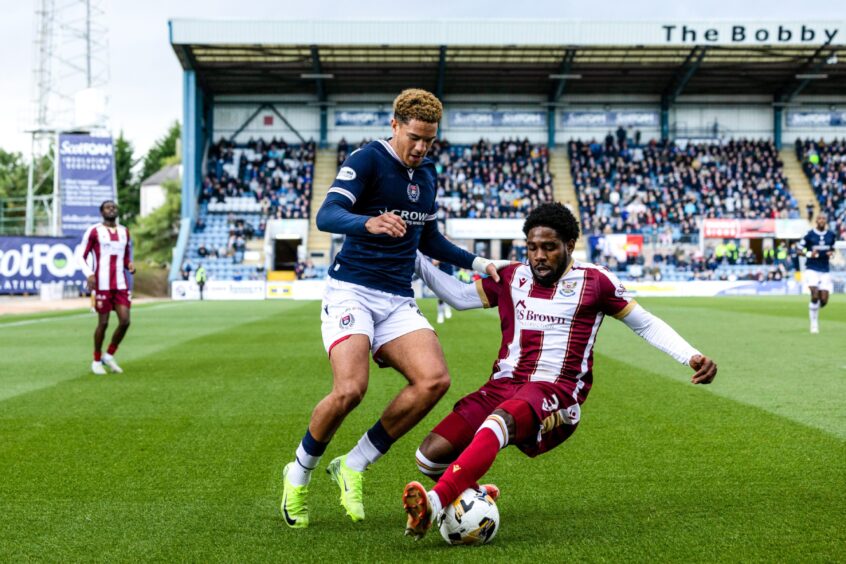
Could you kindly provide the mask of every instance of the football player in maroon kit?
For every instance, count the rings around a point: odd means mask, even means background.
[[[106,374],[104,363],[113,373],[123,373],[122,369],[115,361],[114,356],[130,325],[131,295],[126,271],[134,275],[135,269],[131,255],[131,238],[127,228],[117,224],[118,208],[116,202],[108,200],[99,205],[103,221],[88,228],[83,236],[81,265],[89,287],[95,297],[95,308],[98,314],[98,324],[94,334],[94,356],[91,367],[92,372],[96,374]],[[110,314],[114,309],[118,318],[118,326],[114,332],[106,353],[101,353]]]
[[[515,263],[500,270],[500,283],[488,278],[467,285],[442,273],[419,253],[415,269],[434,293],[457,309],[498,307],[502,330],[502,344],[490,378],[479,390],[460,399],[450,414],[424,439],[416,454],[419,470],[438,482],[429,492],[418,482],[407,483],[402,496],[408,519],[405,533],[421,539],[446,507],[487,473],[500,450],[512,444],[531,457],[550,451],[571,436],[580,421],[580,408],[592,386],[593,347],[602,321],[606,314],[621,320],[646,341],[693,369],[692,384],[709,384],[717,374],[717,365],[689,344],[668,325],[632,300],[620,280],[605,268],[571,258],[580,231],[576,219],[566,207],[557,203],[540,205],[527,216],[523,229],[527,237],[528,265]],[[487,486],[488,493],[498,498],[498,489]]]

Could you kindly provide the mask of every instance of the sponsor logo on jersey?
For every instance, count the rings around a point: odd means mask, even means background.
[[[576,288],[578,284],[578,281],[562,281],[560,292],[564,297],[569,297],[573,296],[576,292]]]
[[[355,170],[347,166],[343,166],[339,171],[336,179],[343,181],[350,181],[355,179],[357,175]]]
[[[560,325],[564,325],[568,323],[567,318],[563,316],[536,312],[528,308],[525,304],[523,300],[519,300],[515,305],[515,313],[516,319],[527,325],[539,325],[543,326]]]
[[[419,200],[420,196],[420,190],[419,185],[409,183],[407,187],[407,193],[408,197],[411,202],[415,203]]]
[[[407,223],[414,225],[424,225],[428,215],[426,212],[395,209],[393,210],[384,209],[379,212],[380,214],[392,213],[402,218]]]
[[[527,280],[525,277],[521,277],[519,280],[519,287],[521,288],[526,284]]]

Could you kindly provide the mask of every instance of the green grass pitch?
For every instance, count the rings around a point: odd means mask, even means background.
[[[334,486],[322,469],[311,481],[311,528],[288,530],[279,513],[282,468],[292,457],[314,404],[330,389],[331,372],[320,342],[318,302],[164,303],[133,308],[133,325],[117,357],[127,373],[100,377],[89,374],[93,314],[0,318],[0,561],[384,562],[523,561],[834,562],[846,556],[846,299],[838,294],[821,313],[821,334],[809,335],[806,297],[640,300],[721,365],[717,381],[707,388],[689,385],[689,370],[646,344],[619,322],[608,318],[598,336],[594,386],[579,431],[561,448],[532,461],[511,448],[503,452],[486,478],[501,487],[501,529],[491,546],[447,547],[436,533],[416,543],[403,536],[402,486],[418,476],[413,457],[418,443],[460,397],[485,381],[499,344],[498,319],[493,311],[460,312],[438,330],[455,383],[434,411],[365,475],[367,521],[354,525],[342,513]],[[330,444],[322,465],[350,448],[404,383],[397,372],[373,369],[368,395]],[[434,301],[422,300],[423,311],[433,319]]]

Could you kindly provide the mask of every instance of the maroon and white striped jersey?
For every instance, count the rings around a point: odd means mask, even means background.
[[[574,260],[571,266],[553,286],[547,288],[535,282],[529,265],[515,264],[500,270],[501,283],[489,278],[476,282],[484,307],[498,307],[502,330],[502,341],[498,356],[493,366],[491,379],[512,378],[519,380],[557,382],[564,385],[579,403],[585,400],[592,384],[593,349],[600,325],[607,314],[622,319],[637,305],[628,296],[625,288],[618,278],[605,268]]]
[[[110,290],[129,290],[128,283],[125,271],[129,266],[131,259],[130,252],[131,238],[127,228],[120,225],[110,228],[100,223],[92,226],[86,230],[82,240],[82,248],[81,267],[86,277],[95,274],[95,290],[99,291]]]

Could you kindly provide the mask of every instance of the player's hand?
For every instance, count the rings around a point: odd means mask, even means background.
[[[702,355],[694,355],[688,362],[689,366],[696,371],[690,380],[694,384],[710,384],[714,379],[717,373],[717,364],[711,359]]]
[[[485,270],[488,275],[493,278],[494,282],[500,282],[500,278],[497,271],[496,266],[493,262],[486,264]]]
[[[386,212],[378,216],[369,219],[365,224],[367,231],[374,234],[385,234],[394,237],[401,237],[405,235],[406,231],[406,224],[402,218],[390,212]]]
[[[473,262],[472,267],[473,270],[481,274],[486,274],[492,278],[496,282],[500,282],[500,278],[497,271],[513,263],[507,260],[492,260],[481,257],[476,257]]]
[[[136,271],[135,267],[133,262],[129,262],[128,265],[128,269],[130,273],[134,275]]]
[[[89,291],[93,291],[95,287],[95,275],[93,274],[87,277],[87,284]]]

